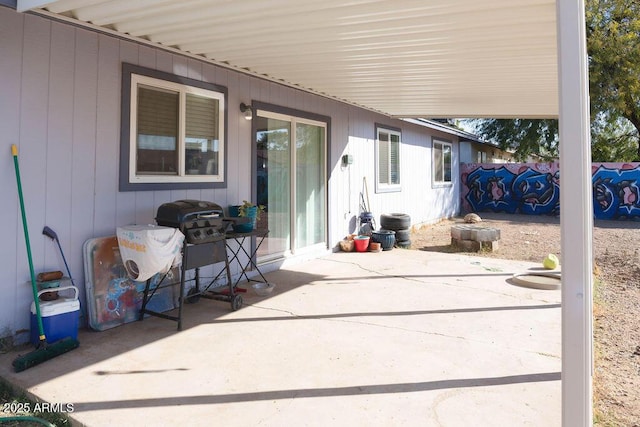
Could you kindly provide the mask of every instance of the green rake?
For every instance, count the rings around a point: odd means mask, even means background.
[[[20,372],[63,354],[76,348],[79,346],[79,342],[71,337],[64,338],[54,343],[48,343],[45,336],[34,270],[24,204],[20,175],[18,159],[18,151],[17,146],[13,144],[11,148],[14,162],[20,205],[28,259],[32,289],[36,313],[39,335],[39,343],[34,351],[17,357],[12,363],[15,372]]]

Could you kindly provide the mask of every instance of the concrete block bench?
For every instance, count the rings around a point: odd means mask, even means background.
[[[461,251],[468,252],[477,252],[483,250],[494,252],[498,249],[498,243],[500,239],[500,230],[496,228],[471,224],[460,224],[451,227],[451,243],[453,247]]]

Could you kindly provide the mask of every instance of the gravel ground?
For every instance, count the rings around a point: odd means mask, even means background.
[[[596,288],[594,294],[594,364],[594,424],[602,426],[640,426],[640,328],[640,256],[637,244],[640,240],[640,222],[626,221],[595,221],[593,233],[594,271],[596,278]],[[495,258],[541,262],[548,253],[554,253],[562,260],[560,237],[560,221],[558,217],[482,213],[483,225],[500,228],[501,236],[498,251],[472,254]],[[453,252],[450,242],[450,229],[453,224],[463,223],[463,218],[454,218],[413,230],[411,249],[428,251]]]

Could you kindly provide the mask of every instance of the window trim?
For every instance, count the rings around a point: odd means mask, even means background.
[[[402,146],[402,133],[401,129],[385,125],[377,124],[376,122],[375,129],[375,192],[379,193],[398,192],[402,191],[401,168]],[[390,135],[397,135],[399,139],[398,158],[398,184],[394,184],[380,183],[379,157],[380,155],[379,150],[380,148],[379,143],[380,139],[379,137],[381,131],[389,134]],[[389,162],[391,161],[389,156]]]
[[[453,157],[453,143],[445,140],[433,138],[432,141],[432,163],[431,161],[432,169],[432,185],[434,188],[441,187],[446,187],[453,186],[453,164],[454,166]],[[451,157],[450,161],[451,165],[451,177],[450,181],[436,181],[436,170],[435,166],[436,162],[435,155],[436,150],[435,149],[436,144],[440,144],[442,147],[447,146],[451,149]],[[444,165],[444,155],[442,157],[442,164],[441,164],[443,175],[445,170]],[[444,153],[444,149],[442,149],[443,153]]]
[[[122,68],[121,117],[119,191],[146,191],[182,189],[226,188],[227,174],[227,147],[228,111],[226,104],[228,97],[228,92],[226,87],[146,68],[123,62]],[[142,176],[135,176],[135,156],[136,152],[135,135],[135,122],[132,117],[137,101],[135,96],[132,97],[132,91],[138,82],[155,87],[179,91],[183,93],[205,94],[209,96],[213,93],[219,102],[220,120],[220,164],[221,172],[217,177],[195,176],[186,175],[166,177],[150,175]],[[184,113],[182,108],[180,114],[183,119]],[[185,154],[179,153],[181,160]],[[184,126],[182,120],[180,126]]]

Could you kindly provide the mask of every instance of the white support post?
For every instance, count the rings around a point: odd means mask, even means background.
[[[557,0],[558,61],[559,73],[560,178],[561,186],[560,208],[561,216],[562,278],[562,426],[592,426],[592,390],[593,354],[592,299],[593,272],[592,247],[593,219],[590,138],[588,76],[585,27],[584,0]]]

